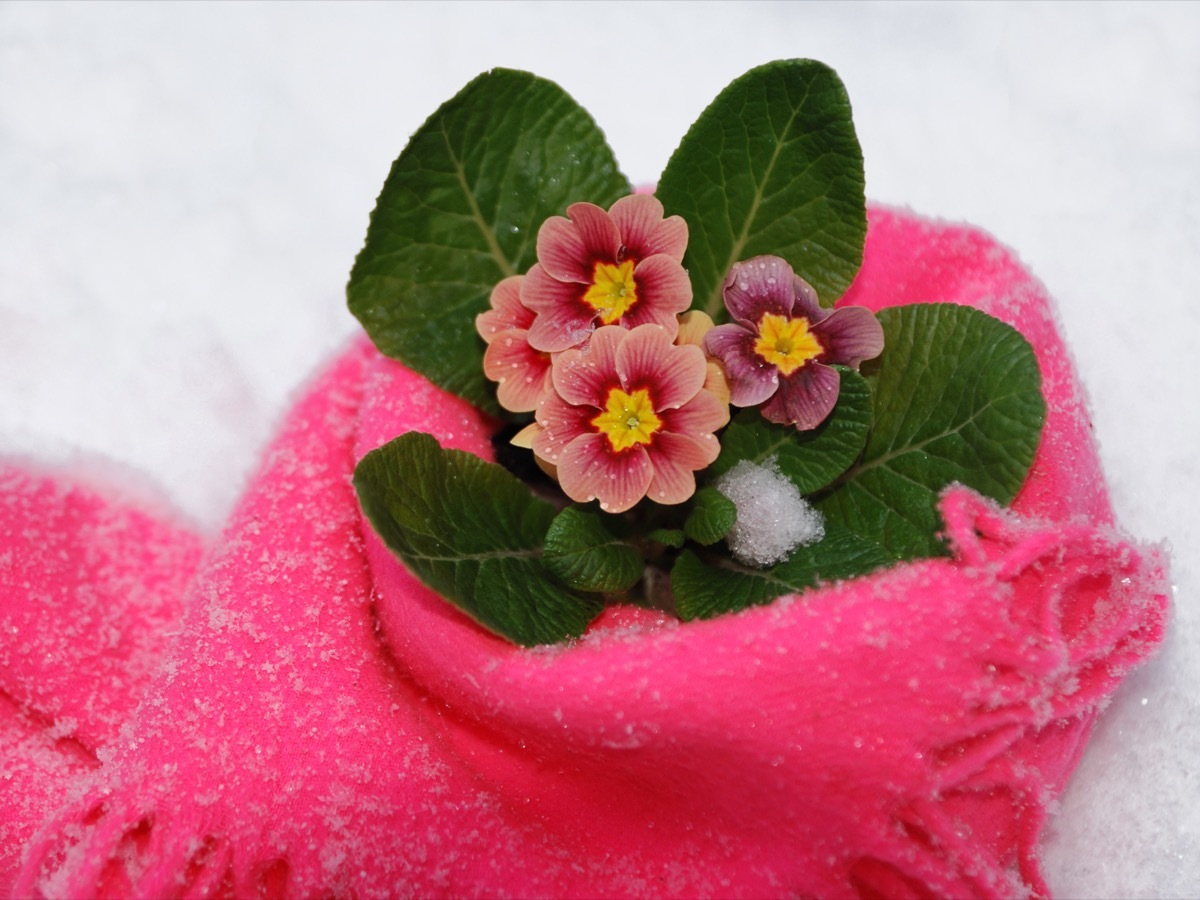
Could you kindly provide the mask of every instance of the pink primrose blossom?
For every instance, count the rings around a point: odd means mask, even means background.
[[[659,324],[674,338],[677,329],[676,314],[688,309],[692,299],[691,284],[681,264],[688,237],[686,222],[679,216],[664,217],[663,205],[652,195],[629,195],[618,200],[608,212],[590,203],[575,203],[567,208],[567,217],[552,216],[540,228],[537,241],[538,263],[531,268],[521,288],[521,301],[537,315],[529,329],[529,343],[538,350],[553,353],[582,345],[596,328],[613,324],[628,330],[647,323]]]
[[[476,329],[487,344],[483,364],[486,377],[498,383],[497,396],[501,406],[513,412],[532,412],[550,386],[551,363],[549,354],[534,349],[529,345],[528,330],[536,315],[520,302],[520,289],[524,276],[507,277],[497,284],[491,295],[491,308],[476,317]]]
[[[704,338],[704,351],[721,361],[730,383],[730,403],[741,408],[760,405],[762,417],[779,424],[792,424],[800,431],[814,429],[826,419],[837,401],[841,378],[832,363],[853,367],[882,353],[884,340],[882,328],[871,311],[861,307],[844,307],[830,311],[819,306],[816,291],[795,273],[785,260],[772,256],[761,256],[733,265],[723,288],[724,302],[734,322],[714,327]]]
[[[544,397],[535,415],[539,429],[531,444],[537,458],[556,466],[561,488],[573,500],[584,503],[598,498],[602,510],[615,513],[629,509],[645,496],[663,505],[681,503],[695,492],[694,472],[711,464],[719,453],[719,444],[713,433],[727,421],[728,411],[717,397],[703,389],[707,372],[705,355],[697,346],[672,344],[672,333],[653,323],[627,330],[615,325],[598,327],[585,347],[569,349],[555,356],[552,371],[553,390]]]

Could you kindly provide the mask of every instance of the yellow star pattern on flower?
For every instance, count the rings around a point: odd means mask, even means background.
[[[824,349],[814,334],[810,332],[808,320],[804,316],[789,318],[771,313],[765,313],[759,323],[759,336],[754,345],[754,352],[765,361],[777,367],[782,375],[787,376],[822,354]]]
[[[648,389],[638,389],[628,393],[617,387],[612,387],[607,397],[605,411],[596,416],[590,423],[606,436],[615,452],[621,452],[639,444],[650,444],[654,434],[662,428],[662,420],[656,415]]]
[[[606,325],[616,323],[638,300],[636,283],[634,279],[634,261],[627,260],[617,265],[598,261],[594,268],[593,282],[584,295],[583,300],[600,313],[601,322]]]

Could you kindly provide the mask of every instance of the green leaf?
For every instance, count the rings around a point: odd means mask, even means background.
[[[641,578],[645,562],[634,548],[611,533],[598,513],[573,506],[563,509],[550,525],[545,541],[545,561],[547,568],[564,583],[575,589],[591,592],[618,593],[628,590]]]
[[[1025,338],[1012,327],[976,309],[952,304],[933,303],[886,309],[877,314],[885,332],[885,350],[879,358],[862,366],[875,400],[875,424],[862,458],[818,504],[829,522],[840,524],[903,559],[943,554],[936,502],[941,489],[957,481],[1003,504],[1009,504],[1023,484],[1038,446],[1046,411],[1036,356]]]
[[[355,468],[354,483],[362,508],[379,536],[418,578],[483,626],[519,644],[532,645],[554,642],[580,635],[602,607],[595,597],[565,589],[554,581],[542,561],[542,546],[555,511],[552,505],[533,496],[523,484],[503,468],[461,451],[442,449],[431,435],[410,432],[367,454]]]
[[[556,84],[524,72],[495,69],[476,78],[434,113],[414,135],[392,167],[370,219],[365,246],[356,259],[348,286],[349,305],[381,352],[402,361],[443,388],[493,412],[499,409],[482,371],[483,346],[474,329],[475,316],[487,308],[491,289],[506,276],[524,273],[536,260],[536,234],[546,217],[563,214],[570,202],[589,201],[606,207],[631,190],[603,136],[591,117]]]
[[[685,534],[681,529],[657,528],[647,532],[646,537],[650,540],[659,543],[666,547],[677,549],[682,548],[685,542]]]
[[[744,410],[736,415],[721,438],[721,453],[711,469],[713,476],[724,474],[744,459],[760,465],[769,457],[776,457],[780,471],[794,483],[803,495],[811,494],[830,484],[858,458],[866,444],[872,421],[873,407],[870,389],[865,379],[852,368],[838,366],[841,377],[838,401],[829,417],[816,429],[800,433],[794,427],[774,424],[763,419],[756,408]]]
[[[706,618],[770,602],[780,596],[805,590],[821,583],[844,579],[868,573],[895,562],[894,558],[877,546],[835,525],[827,525],[825,537],[819,543],[799,548],[785,561],[769,569],[749,568],[726,558],[707,563],[690,550],[681,554],[672,570],[671,583],[677,610],[683,620]]]
[[[737,510],[735,504],[717,490],[709,486],[698,490],[694,497],[692,510],[684,524],[684,532],[687,537],[703,545],[710,545],[724,538],[736,522]]]
[[[669,214],[681,214],[689,226],[689,242],[684,262],[693,281],[694,307],[705,311],[719,323],[727,318],[720,291],[732,263],[766,253],[784,257],[800,276],[814,286],[823,305],[831,305],[847,289],[860,267],[866,230],[863,160],[844,86],[832,68],[811,60],[788,60],[757,67],[730,84],[699,117],[672,156],[655,192]]]

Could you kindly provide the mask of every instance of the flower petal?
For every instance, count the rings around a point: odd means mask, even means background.
[[[513,446],[528,449],[532,449],[532,445],[536,436],[544,430],[536,421],[530,423],[515,434],[509,442]]]
[[[663,254],[644,259],[635,266],[634,275],[638,300],[622,318],[621,324],[631,328],[643,324],[651,323],[660,325],[667,329],[673,340],[678,330],[677,314],[687,310],[693,300],[690,280],[679,262]]]
[[[525,276],[516,275],[503,279],[493,288],[490,298],[490,308],[476,317],[476,329],[485,342],[490,343],[495,335],[513,329],[528,329],[534,320],[535,313],[520,301],[520,289]]]
[[[700,310],[691,310],[678,315],[679,329],[676,339],[676,343],[681,345],[688,344],[703,347],[704,336],[714,327],[714,322],[708,314]]]
[[[594,326],[596,311],[581,301],[583,290],[579,285],[553,279],[540,265],[536,264],[530,270],[521,286],[521,301],[535,312],[535,318],[529,329],[529,342],[535,349],[546,352],[557,352],[579,345],[588,338]]]
[[[691,346],[676,346],[665,330],[655,325],[644,325],[627,332],[616,351],[616,371],[623,388],[628,391],[644,388],[649,390],[656,411],[676,408],[694,397],[703,385],[706,375],[705,356],[699,348]]]
[[[612,452],[608,439],[600,433],[583,434],[571,442],[559,458],[558,471],[560,486],[571,499],[582,503],[598,498],[602,510],[614,513],[626,511],[644,497],[653,477],[654,471],[645,449],[640,445],[619,453]]]
[[[700,440],[703,446],[708,447],[708,441],[704,438],[726,425],[729,418],[728,407],[719,397],[703,389],[688,402],[677,409],[665,410],[661,413],[664,432],[690,435]],[[715,446],[705,452],[711,452],[714,460],[719,449],[715,437],[711,443]]]
[[[864,307],[847,306],[835,310],[812,329],[825,351],[825,361],[857,367],[861,361],[876,358],[884,349],[884,336],[882,327],[872,312]]]
[[[696,488],[694,472],[710,464],[716,458],[698,440],[686,435],[663,433],[656,436],[655,440],[647,449],[654,471],[654,476],[647,488],[646,494],[651,500],[664,505],[678,504],[692,496]]]
[[[794,301],[792,313],[793,317],[803,316],[812,324],[819,323],[830,315],[831,311],[820,306],[817,292],[808,282],[796,275],[792,281]]]
[[[721,404],[724,409],[724,421],[722,425],[727,423],[729,418],[728,408],[731,400],[731,394],[729,382],[722,364],[714,359],[708,359],[706,365],[706,377],[703,390],[716,398]]]
[[[817,427],[827,418],[837,401],[841,378],[836,370],[823,364],[811,363],[799,369],[790,376],[781,379],[778,391],[760,410],[763,417],[778,424],[794,424],[798,431],[806,431]]]
[[[795,297],[793,284],[795,277],[792,267],[784,260],[774,256],[764,255],[733,264],[722,289],[726,307],[734,319],[750,327],[756,327],[764,314],[769,313],[786,317],[791,317]]]
[[[532,439],[532,450],[537,457],[556,465],[564,448],[581,435],[595,433],[589,426],[588,418],[595,415],[595,411],[585,407],[572,406],[553,393],[544,396],[536,412],[536,423],[541,429]]]
[[[624,257],[638,261],[656,254],[665,254],[682,263],[688,240],[688,231],[686,221],[681,216],[673,216],[664,219],[664,209],[660,201],[652,195],[630,195],[615,201],[608,214],[619,230],[621,242],[624,248]]]
[[[603,326],[595,331],[586,346],[565,351],[556,357],[553,364],[553,387],[568,404],[604,409],[610,389],[619,383],[616,371],[616,357],[617,349],[627,332],[618,326]]]
[[[527,332],[517,329],[512,329],[497,334],[485,350],[483,366],[486,377],[498,383],[498,400],[505,409],[516,412],[526,412],[536,409],[542,396],[550,387],[549,377],[551,369],[551,362],[547,355],[535,350],[529,346]]]
[[[714,327],[705,337],[704,349],[709,355],[718,358],[724,369],[730,386],[730,401],[734,406],[745,407],[758,405],[773,395],[779,383],[778,369],[764,360],[753,351],[756,336],[739,324],[731,323]]]
[[[556,216],[547,219],[539,230],[537,241],[537,254],[539,262],[551,276],[561,281],[592,284],[596,261],[616,263],[621,243],[620,232],[608,213],[594,204],[580,202],[567,207],[567,218]]]

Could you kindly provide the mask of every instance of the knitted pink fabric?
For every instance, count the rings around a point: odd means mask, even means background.
[[[132,715],[159,664],[169,635],[183,609],[183,593],[199,565],[202,541],[185,526],[162,522],[134,505],[47,473],[30,473],[12,464],[0,464],[0,859],[0,896],[12,896],[12,882],[22,846],[49,809],[62,802],[62,790],[75,776],[96,768]]]
[[[349,481],[354,459],[405,430],[427,430],[447,445],[487,454],[489,421],[359,340],[319,378],[294,408],[226,529],[188,591],[178,637],[119,745],[97,770],[62,780],[65,802],[29,841],[12,889],[19,895],[484,895],[551,896],[645,895],[1000,896],[1046,893],[1035,850],[1046,809],[1074,767],[1097,711],[1127,672],[1161,641],[1166,602],[1160,561],[1116,535],[1078,387],[1044,292],[1003,249],[978,232],[875,208],[862,273],[845,301],[876,307],[920,301],[971,302],[1021,328],[1039,353],[1050,414],[1034,471],[1010,513],[959,487],[942,498],[953,558],[916,562],[730,616],[682,625],[633,609],[611,610],[575,645],[521,650],[483,631],[414,580],[362,522]],[[62,614],[49,612],[40,627],[52,630]]]

